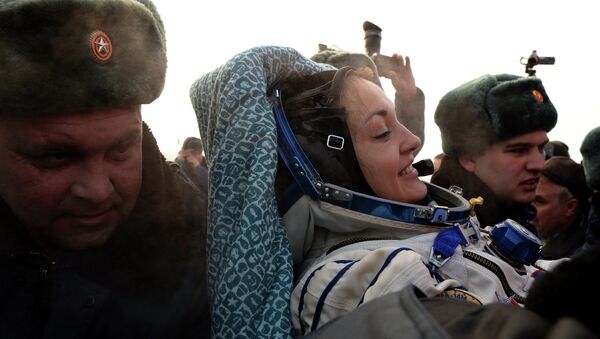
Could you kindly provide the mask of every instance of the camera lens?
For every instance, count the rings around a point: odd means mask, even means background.
[[[528,60],[528,64],[531,65],[537,65],[538,63],[538,58],[536,57],[529,57]]]

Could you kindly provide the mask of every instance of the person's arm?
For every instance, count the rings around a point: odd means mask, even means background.
[[[424,128],[425,123],[424,119],[425,101],[424,93],[417,87],[417,94],[410,98],[405,98],[396,91],[395,99],[396,113],[398,120],[414,134],[421,139],[421,146],[414,151],[415,156],[422,149],[425,139]]]
[[[415,156],[421,149],[425,139],[424,130],[424,120],[425,100],[424,93],[417,87],[411,66],[410,58],[395,54],[390,57],[375,54],[374,59],[379,71],[380,75],[390,79],[395,90],[395,99],[396,113],[398,120],[414,134],[421,139],[421,147],[414,151]]]

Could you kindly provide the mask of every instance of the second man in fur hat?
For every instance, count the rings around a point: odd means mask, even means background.
[[[508,218],[515,220],[535,233],[535,229],[528,223],[535,214],[532,204],[545,160],[544,148],[548,141],[547,133],[556,125],[557,113],[545,90],[540,79],[533,77],[521,77],[514,75],[502,74],[500,75],[485,75],[464,84],[446,94],[440,101],[435,114],[435,121],[441,131],[443,151],[446,155],[439,170],[432,177],[431,182],[444,187],[455,185],[462,188],[464,197],[468,199],[480,196],[484,198],[483,206],[479,206],[476,211],[482,227],[491,226]]]

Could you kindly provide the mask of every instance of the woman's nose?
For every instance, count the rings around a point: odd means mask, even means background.
[[[421,142],[420,138],[415,135],[411,132],[405,127],[401,125],[402,131],[401,136],[402,140],[400,144],[400,152],[402,153],[413,152],[421,146]]]

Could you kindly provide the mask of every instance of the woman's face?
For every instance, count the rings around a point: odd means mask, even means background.
[[[379,87],[372,83],[355,75],[346,78],[340,104],[347,110],[347,122],[358,162],[368,184],[379,197],[400,202],[417,203],[423,199],[427,192],[425,184],[418,179],[418,173],[412,166],[414,158],[412,152],[420,146],[421,141],[397,120],[394,105],[391,101]]]

